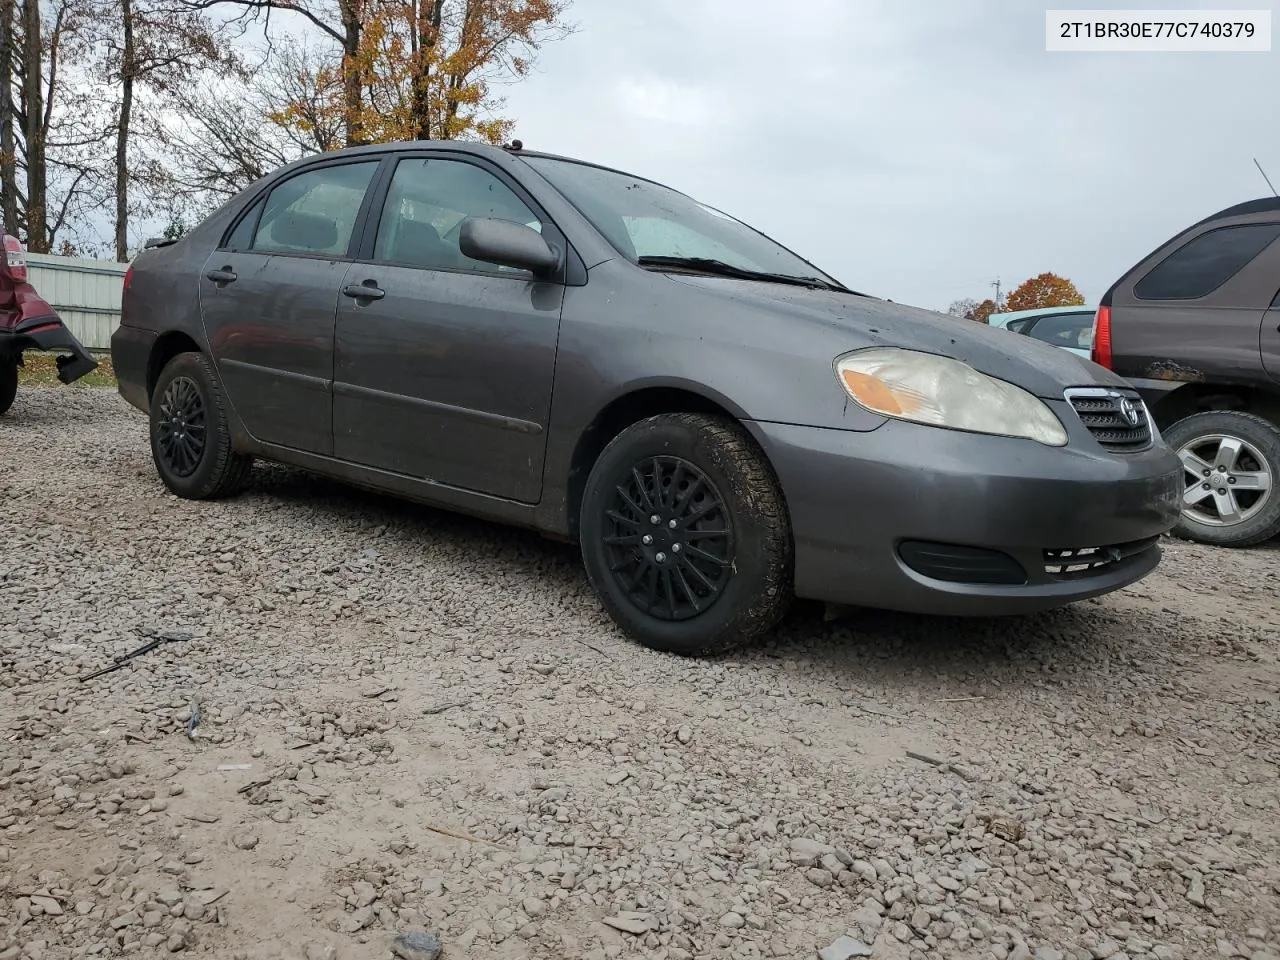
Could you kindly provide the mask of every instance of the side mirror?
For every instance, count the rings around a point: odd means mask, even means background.
[[[536,275],[549,273],[560,265],[560,257],[537,231],[525,225],[506,220],[482,218],[467,218],[462,222],[459,234],[459,246],[462,253],[472,259],[530,271]]]

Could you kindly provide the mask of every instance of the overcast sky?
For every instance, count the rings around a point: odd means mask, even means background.
[[[940,310],[959,297],[984,298],[997,275],[1008,286],[1047,269],[1071,277],[1091,304],[1117,276],[1180,228],[1226,205],[1270,193],[1251,158],[1256,157],[1280,186],[1280,129],[1273,101],[1280,77],[1280,52],[1207,54],[1045,53],[1045,5],[1021,0],[755,0],[575,0],[570,12],[578,34],[544,48],[533,76],[507,91],[507,108],[526,147],[582,157],[657,179],[748,221],[859,290]],[[1224,3],[1198,0],[1197,9],[1268,8],[1270,2]],[[1138,4],[1092,1],[1083,8],[1130,9]]]

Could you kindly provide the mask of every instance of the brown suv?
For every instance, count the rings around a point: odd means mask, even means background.
[[[1199,542],[1238,547],[1259,543],[1280,534],[1280,302],[1280,198],[1266,198],[1231,206],[1187,228],[1139,262],[1104,294],[1097,313],[1092,359],[1129,380],[1144,398],[1158,426],[1183,463],[1185,479],[1182,514],[1174,533]]]

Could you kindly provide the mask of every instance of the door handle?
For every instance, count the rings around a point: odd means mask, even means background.
[[[228,267],[207,271],[206,278],[216,283],[223,284],[231,283],[237,280],[237,274]]]
[[[358,300],[377,300],[385,297],[385,292],[376,286],[375,282],[370,279],[361,284],[353,284],[345,286],[342,291],[343,295]]]

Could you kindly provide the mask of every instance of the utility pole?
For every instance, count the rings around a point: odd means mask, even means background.
[[[996,279],[989,284],[995,288],[995,296],[994,300],[996,312],[999,312],[1002,306],[1001,297],[1001,282],[999,278]]]

